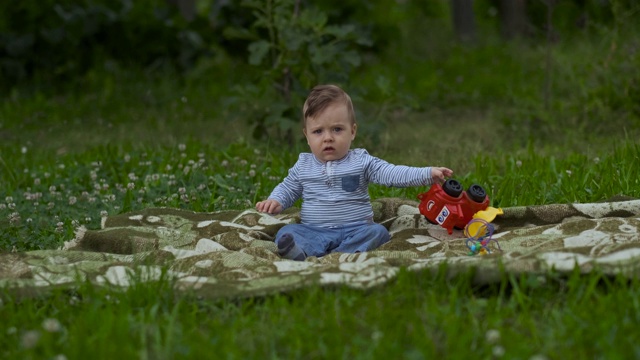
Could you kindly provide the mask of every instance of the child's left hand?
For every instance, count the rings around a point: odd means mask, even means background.
[[[445,182],[445,177],[450,177],[453,175],[453,171],[450,169],[443,167],[432,167],[431,170],[432,182],[433,184],[437,183],[442,184]]]

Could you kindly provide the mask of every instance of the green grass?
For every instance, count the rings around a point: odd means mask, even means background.
[[[45,298],[21,300],[4,295],[0,313],[5,320],[0,324],[2,358],[55,358],[58,354],[70,359],[91,357],[99,359],[126,358],[160,359],[179,358],[319,358],[365,359],[372,358],[466,358],[471,355],[481,358],[564,358],[570,355],[576,358],[626,358],[640,355],[639,335],[636,329],[640,316],[640,285],[637,280],[604,277],[596,273],[586,276],[575,273],[568,277],[503,277],[501,282],[488,286],[473,286],[471,272],[449,279],[443,267],[437,274],[401,272],[396,280],[385,286],[366,292],[345,288],[313,288],[261,298],[207,301],[185,294],[174,294],[169,280],[135,285],[123,291],[83,285],[75,292],[57,291]]]
[[[501,282],[482,288],[471,284],[472,273],[447,279],[444,268],[440,274],[402,272],[394,282],[366,292],[345,288],[310,288],[266,297],[209,301],[174,291],[170,280],[137,284],[123,291],[80,284],[75,291],[60,290],[44,296],[20,298],[8,290],[2,293],[0,308],[0,357],[7,358],[287,358],[538,358],[624,358],[640,356],[640,333],[636,330],[640,309],[638,279],[607,278],[599,274],[516,278],[504,276]],[[298,152],[308,150],[303,141],[290,148],[275,141],[255,142],[249,135],[248,122],[237,121],[241,114],[229,114],[216,98],[223,96],[225,84],[182,81],[171,76],[153,80],[140,75],[90,75],[83,87],[52,95],[15,91],[0,104],[0,249],[4,252],[57,247],[73,237],[76,227],[99,228],[101,216],[158,205],[205,211],[246,208],[267,196],[295,161]],[[600,85],[622,79],[599,61],[607,55],[598,47],[582,49],[583,59],[599,51],[601,56],[592,69],[585,65],[575,67],[569,51],[555,54],[557,70],[575,69],[557,77],[562,95],[550,110],[541,109],[540,83],[525,83],[531,74],[541,76],[536,64],[522,64],[509,85],[514,90],[494,91],[504,77],[491,77],[503,66],[517,66],[505,58],[512,51],[456,54],[491,60],[478,78],[463,83],[455,92],[447,90],[458,67],[447,65],[431,84],[426,76],[406,92],[427,93],[412,98],[426,106],[401,108],[402,95],[381,106],[362,102],[362,116],[356,146],[366,146],[371,153],[398,164],[450,166],[464,184],[479,183],[487,189],[494,206],[601,201],[617,195],[640,197],[640,128],[629,99]],[[414,199],[424,188],[396,189],[371,186],[371,197],[396,196]],[[421,78],[424,63],[405,67],[407,77]],[[477,84],[480,94],[463,105]],[[619,70],[637,58],[617,62]],[[539,51],[523,56],[540,59]],[[501,98],[487,104],[495,93]],[[621,84],[632,90],[630,80]]]

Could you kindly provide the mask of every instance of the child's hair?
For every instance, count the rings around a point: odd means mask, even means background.
[[[315,116],[321,113],[331,105],[338,103],[344,104],[347,108],[348,113],[352,124],[356,123],[354,108],[350,96],[343,90],[339,87],[334,85],[318,85],[312,89],[305,102],[303,108],[303,113],[304,125],[306,125],[306,120]]]

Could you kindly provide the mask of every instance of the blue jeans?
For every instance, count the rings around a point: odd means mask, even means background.
[[[329,253],[336,252],[351,253],[368,251],[375,249],[390,240],[390,235],[387,229],[383,226],[374,222],[351,225],[343,225],[329,228],[302,224],[288,224],[281,228],[276,235],[276,245],[283,234],[289,233],[293,236],[295,244],[309,256],[313,256],[320,257]]]

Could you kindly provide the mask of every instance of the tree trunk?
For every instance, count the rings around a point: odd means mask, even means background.
[[[454,31],[458,38],[463,41],[470,41],[476,39],[476,27],[473,6],[473,0],[451,0],[451,7]]]
[[[501,0],[500,11],[502,27],[502,34],[505,39],[512,39],[524,36],[526,32],[527,25],[526,18],[526,0]]]

